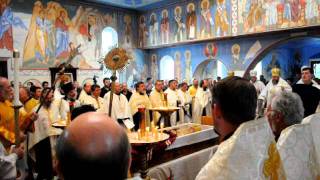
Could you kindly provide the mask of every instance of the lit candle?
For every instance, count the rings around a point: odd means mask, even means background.
[[[19,59],[20,55],[19,51],[15,49],[13,52],[14,64],[14,103],[13,101],[14,105],[14,106],[18,106],[22,104],[20,102],[19,99],[19,75],[18,77],[19,73]]]
[[[146,136],[149,136],[150,128],[148,127],[146,127]]]
[[[162,134],[163,129],[164,127],[164,123],[162,121],[160,124],[160,131],[161,129],[160,133]]]
[[[159,137],[158,134],[158,127],[159,126],[155,127],[155,138],[157,141]]]
[[[141,132],[139,128],[138,131],[138,140],[141,140]]]

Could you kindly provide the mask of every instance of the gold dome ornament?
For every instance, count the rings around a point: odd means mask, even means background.
[[[121,48],[114,48],[107,54],[104,60],[104,65],[105,63],[106,68],[112,71],[123,71],[129,63],[129,60],[132,59],[127,53],[125,49]]]

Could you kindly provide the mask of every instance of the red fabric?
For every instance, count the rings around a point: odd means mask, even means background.
[[[64,21],[59,18],[57,18],[55,23],[55,27],[58,28],[62,29],[64,31],[68,31],[68,27],[65,23]]]
[[[79,33],[84,36],[89,36],[88,27],[84,24],[82,24],[79,28]]]
[[[9,51],[13,51],[13,40],[12,31],[12,27],[10,27],[3,35],[3,36],[0,40],[0,49],[8,49]]]

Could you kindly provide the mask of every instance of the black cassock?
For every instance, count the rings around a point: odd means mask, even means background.
[[[320,90],[316,87],[312,86],[312,84],[308,85],[304,84],[294,84],[292,88],[295,93],[299,94],[300,98],[301,97],[305,111],[304,113],[304,117],[306,117],[310,115],[315,113],[320,100]]]

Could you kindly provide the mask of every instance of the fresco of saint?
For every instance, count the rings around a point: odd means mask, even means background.
[[[226,36],[228,33],[229,25],[229,21],[227,15],[227,11],[226,7],[225,0],[218,0],[217,3],[216,13],[215,18],[215,28],[216,36]]]
[[[50,1],[45,8],[40,1],[36,1],[33,8],[32,15],[25,43],[24,45],[23,56],[24,61],[23,62],[24,67],[31,68],[46,68],[50,66],[59,64],[69,56],[69,27],[71,26],[71,22],[69,18],[66,9],[62,7],[59,3]]]
[[[13,43],[12,26],[20,27],[23,29],[27,29],[20,18],[16,17],[14,17],[13,12],[9,6],[9,4],[11,0],[0,0],[0,45],[0,49],[6,49],[10,51],[13,51]]]
[[[244,31],[247,32],[255,32],[262,31],[263,20],[264,14],[264,10],[262,6],[263,4],[262,0],[248,0],[245,7],[246,9],[244,14],[246,15],[244,19]]]
[[[130,16],[129,15],[125,15],[124,18],[125,29],[124,32],[124,40],[123,47],[127,48],[131,48],[132,44],[132,39],[131,34],[132,36],[132,30],[130,29],[132,29],[131,25],[132,25],[131,21],[132,21]]]
[[[241,48],[239,44],[233,44],[231,48],[231,55],[232,61],[230,65],[231,67],[232,72],[234,70],[240,70],[243,64],[242,63],[242,59],[241,61],[240,56]]]
[[[186,23],[186,27],[187,39],[191,40],[196,38],[197,30],[197,19],[196,14],[195,7],[194,3],[189,3],[187,6],[187,10]]]
[[[158,42],[158,33],[159,29],[158,29],[159,27],[157,26],[159,26],[155,12],[154,14],[153,12],[150,16],[149,31],[150,44],[152,45],[156,45]]]
[[[179,51],[177,51],[176,53],[175,51],[174,58],[175,56],[174,65],[174,78],[178,80],[178,82],[181,82],[182,81],[182,77],[181,64],[181,55]]]
[[[162,16],[160,28],[161,34],[161,43],[164,44],[168,44],[169,42],[169,34],[170,32],[169,23],[168,10],[164,9],[162,12]]]
[[[278,13],[277,8],[278,2],[275,0],[267,0],[263,5],[263,7],[265,11],[265,26],[266,26],[271,29],[275,28],[275,26],[277,23],[277,18],[278,14],[276,13]]]
[[[69,20],[67,11],[63,8],[62,7],[59,11],[58,16],[56,19],[55,23],[56,35],[56,58],[67,58],[69,54],[68,52],[69,38],[69,32],[70,20]]]
[[[212,27],[214,24],[210,10],[210,4],[208,0],[202,0],[201,3],[201,30],[200,35],[201,33],[201,38],[208,38],[212,36]]]
[[[190,50],[186,50],[185,53],[185,79],[188,84],[190,84],[192,79],[192,63],[191,56],[191,52]]]
[[[99,61],[101,57],[101,37],[102,31],[104,27],[105,22],[104,15],[96,10],[92,10],[91,8],[83,8],[81,5],[77,10],[76,15],[71,19],[74,25],[72,31],[73,31],[71,39],[71,41],[75,47],[81,45],[79,50],[81,54],[79,62],[79,68],[84,69],[100,69],[101,65]]]
[[[318,5],[316,0],[306,0],[305,3],[306,3],[305,7],[306,5],[305,14],[306,18],[309,22],[310,23],[315,23],[317,19],[319,13],[318,12]]]
[[[145,18],[144,16],[140,16],[139,23],[139,29],[138,33],[139,37],[139,47],[144,47],[145,44],[146,46],[147,41],[147,37],[148,33],[146,25]]]
[[[183,23],[182,14],[182,10],[180,6],[178,6],[174,9],[175,25],[175,31],[174,35],[175,39],[175,42],[179,42],[183,40],[184,36],[185,28],[185,24]]]
[[[205,48],[204,51],[205,56],[209,59],[212,59],[216,57],[218,50],[218,48],[216,44],[214,43],[208,43]]]
[[[156,54],[152,54],[151,59],[151,76],[154,81],[158,79],[158,67],[157,56]]]

